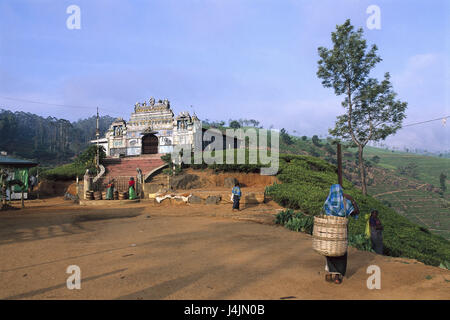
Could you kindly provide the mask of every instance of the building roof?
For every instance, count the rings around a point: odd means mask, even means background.
[[[31,161],[13,158],[12,157],[0,155],[0,167],[3,166],[22,167],[33,167],[38,165],[39,164]]]

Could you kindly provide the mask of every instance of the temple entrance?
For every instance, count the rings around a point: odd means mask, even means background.
[[[153,134],[147,134],[149,135],[145,135],[142,139],[142,154],[157,154],[158,152],[158,137]]]

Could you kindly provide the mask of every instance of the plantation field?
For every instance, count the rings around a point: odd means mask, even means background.
[[[449,215],[450,202],[447,196],[441,199],[440,195],[422,190],[413,190],[409,189],[403,190],[393,188],[390,194],[385,185],[376,187],[369,187],[369,193],[382,202],[389,205],[398,213],[413,222],[425,227],[430,231],[447,239],[450,239],[450,213]]]
[[[444,172],[447,176],[447,185],[450,184],[450,159],[415,154],[403,152],[393,152],[378,148],[370,147],[366,147],[364,152],[366,160],[376,156],[380,157],[380,161],[377,165],[384,168],[395,170],[400,167],[412,162],[417,165],[417,174],[418,172],[417,180],[434,185],[438,188],[440,184],[439,179],[441,172]],[[450,194],[450,189],[448,186],[446,194]]]
[[[411,221],[420,225],[426,228],[431,232],[450,240],[450,167],[450,159],[428,156],[396,151],[394,152],[378,148],[370,147],[366,147],[364,153],[364,158],[377,168],[381,168],[385,170],[384,174],[374,176],[374,183],[368,185],[368,190],[369,194],[392,208],[400,214]],[[414,162],[416,177],[405,174],[400,174],[398,168],[409,164]],[[446,192],[441,195],[435,191],[441,188],[439,178],[442,171],[447,175],[446,183],[447,187]],[[371,160],[374,156],[378,156],[380,161],[376,164]],[[348,149],[352,153],[356,152],[356,149]],[[426,189],[431,187],[432,184],[433,190]]]

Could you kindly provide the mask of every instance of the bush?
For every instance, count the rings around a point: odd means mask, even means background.
[[[327,143],[325,146],[325,150],[328,151],[326,152],[332,155],[336,155],[336,151],[331,145]]]
[[[318,147],[319,147],[323,146],[321,145],[319,137],[317,135],[313,135],[312,140],[313,144]]]
[[[294,211],[290,209],[286,210],[285,210],[278,213],[275,218],[275,223],[278,224],[282,225],[284,226],[292,217],[294,213]]]
[[[95,168],[96,164],[97,146],[95,145],[91,145],[76,158],[74,162],[76,166],[80,167],[91,168]],[[100,164],[102,161],[106,156],[105,149],[101,146],[99,146],[99,156]]]
[[[233,120],[229,122],[229,126],[234,129],[237,129],[241,127],[240,123],[238,121],[234,120]]]
[[[379,162],[381,158],[378,156],[376,155],[371,158],[372,162],[377,163],[375,164],[379,163]]]
[[[304,232],[312,235],[314,217],[312,216],[306,215],[300,212],[295,214],[293,210],[288,209],[280,212],[276,215],[275,222],[278,224],[283,225],[287,228],[294,231],[300,232]]]
[[[41,178],[44,178],[48,180],[72,180],[76,179],[77,175],[79,177],[83,177],[85,173],[86,170],[84,166],[77,165],[78,164],[73,164],[69,164],[46,170],[40,173]]]
[[[281,141],[288,145],[289,145],[293,144],[294,140],[293,142],[292,138],[283,127],[280,131],[280,135]]]
[[[97,145],[91,145],[80,155],[77,157],[73,163],[60,166],[50,169],[44,170],[39,174],[44,178],[50,180],[73,180],[77,177],[83,177],[87,169],[91,172],[96,172],[96,155]],[[99,157],[101,162],[106,156],[104,148],[100,146],[100,152]]]
[[[371,240],[364,234],[349,234],[348,238],[348,242],[350,246],[354,247],[360,250],[374,252],[372,248]]]
[[[227,153],[234,153],[234,158],[236,161],[237,157],[238,149],[223,150],[223,163],[221,164],[216,163],[210,164],[206,163],[203,159],[201,164],[194,164],[195,155],[192,151],[191,156],[191,163],[182,163],[180,167],[177,171],[186,168],[191,168],[195,170],[211,169],[215,172],[234,172],[255,173],[259,173],[262,167],[269,167],[270,164],[266,165],[260,164],[259,155],[255,164],[250,164],[249,157],[249,149],[242,150],[245,152],[245,159],[244,164],[227,164],[226,159]],[[171,154],[166,154],[160,158],[167,163],[172,164]],[[212,151],[212,156],[214,156],[216,152]]]

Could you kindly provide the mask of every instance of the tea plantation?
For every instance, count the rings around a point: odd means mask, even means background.
[[[361,213],[359,219],[349,218],[349,237],[350,243],[361,249],[370,250],[364,240],[365,221],[364,214],[374,209],[378,209],[380,219],[384,226],[383,238],[384,246],[384,254],[390,256],[412,258],[433,266],[446,265],[450,260],[450,242],[441,236],[433,234],[427,229],[411,222],[406,218],[398,214],[394,210],[383,205],[377,200],[369,196],[363,196],[360,190],[356,188],[348,181],[344,180],[343,185],[345,193],[352,195],[359,206]],[[280,167],[277,177],[282,183],[273,185],[266,188],[266,194],[282,206],[303,213],[294,215],[292,211],[280,213],[277,218],[279,223],[297,231],[311,232],[311,225],[308,216],[321,214],[323,205],[331,185],[337,183],[336,167],[321,159],[309,156],[295,155],[280,155]]]

